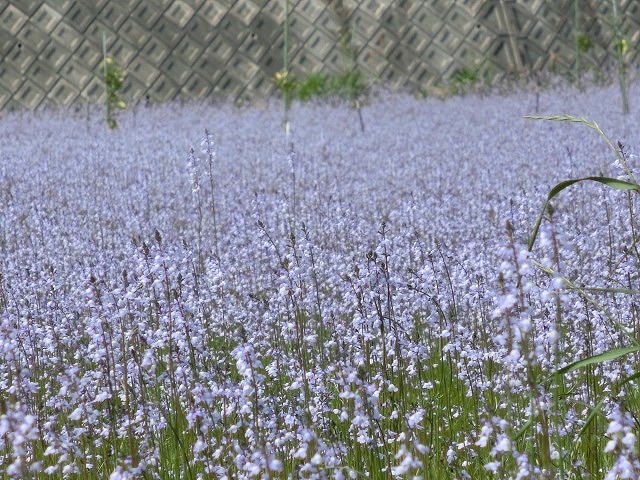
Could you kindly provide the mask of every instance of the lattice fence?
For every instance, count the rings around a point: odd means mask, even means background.
[[[130,102],[148,101],[152,102],[223,95],[231,98],[268,96],[276,90],[271,79],[283,66],[284,0],[0,0],[0,109],[31,108],[42,106],[64,106],[79,102],[100,102],[104,94],[101,79],[102,37],[106,34],[110,54],[127,75],[122,94]],[[445,82],[462,70],[490,77],[506,72],[545,70],[570,71],[576,59],[575,0],[290,0],[290,67],[299,77],[311,72],[340,73],[354,60],[368,79],[382,81],[391,87],[417,89]],[[601,68],[614,59],[615,47],[610,0],[580,0],[579,33],[592,40],[593,47],[584,54],[583,66]],[[617,0],[622,21],[622,31],[629,48],[625,60],[634,64],[640,57],[640,2],[636,0]]]

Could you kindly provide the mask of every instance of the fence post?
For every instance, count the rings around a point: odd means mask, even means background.
[[[514,3],[513,0],[500,0],[500,4],[504,22],[506,27],[509,43],[513,64],[517,75],[519,76],[523,68],[521,61],[517,38],[514,34],[512,27],[512,24],[515,19],[515,15],[513,13],[513,7],[507,7],[506,3]]]

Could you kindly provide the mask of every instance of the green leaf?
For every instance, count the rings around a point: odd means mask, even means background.
[[[560,192],[569,186],[582,181],[593,181],[601,183],[611,188],[621,190],[638,190],[640,187],[635,183],[607,177],[595,177],[591,176],[578,179],[569,180],[562,182],[554,187],[551,191],[547,199],[550,200]]]
[[[562,375],[591,364],[600,363],[613,360],[622,356],[632,353],[640,351],[640,345],[635,345],[633,346],[615,349],[574,362],[556,371],[554,375]]]
[[[533,424],[533,418],[529,418],[515,435],[513,440],[519,440]]]
[[[592,181],[597,182],[614,189],[621,190],[633,190],[640,191],[640,186],[634,182],[630,182],[608,177],[591,176],[582,178],[563,181],[552,188],[544,204],[541,212],[537,220],[529,240],[528,246],[528,250],[531,251],[535,242],[544,214],[551,200],[563,190],[576,183],[587,181]]]
[[[595,406],[585,405],[591,410],[583,426],[577,436],[578,437],[582,436],[587,430],[592,422],[599,416],[606,419],[606,415],[602,411],[602,407],[607,397],[603,397]]]
[[[614,387],[615,390],[619,390],[625,384],[638,379],[639,377],[640,379],[640,372],[637,372],[633,374],[622,379],[615,384]]]

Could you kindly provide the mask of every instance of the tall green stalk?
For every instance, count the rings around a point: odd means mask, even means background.
[[[105,103],[106,107],[106,122],[110,128],[115,128],[117,125],[112,115],[112,108],[110,100],[110,94],[111,94],[108,81],[108,66],[107,47],[106,34],[107,33],[103,32],[103,39],[102,43],[103,49],[103,78],[105,83],[106,97]]]
[[[613,15],[613,23],[616,45],[615,43],[618,66],[618,77],[622,99],[622,110],[625,115],[629,113],[629,109],[628,96],[626,82],[626,69],[624,63],[624,56],[627,46],[625,39],[622,37],[619,12],[618,11],[618,0],[611,0]]]
[[[284,35],[283,62],[283,69],[284,75],[288,80],[289,74],[289,0],[285,0],[285,12]],[[290,124],[288,116],[288,113],[291,100],[291,93],[287,87],[282,90],[284,102],[284,125],[285,133],[288,135],[290,131]]]
[[[574,20],[575,64],[575,68],[574,75],[579,89],[582,89],[581,74],[582,64],[581,66],[582,52],[580,41],[580,0],[575,0],[574,4],[575,10],[574,15]]]
[[[117,128],[117,124],[114,113],[116,109],[123,109],[127,106],[120,97],[119,91],[124,80],[124,76],[112,59],[107,56],[107,50],[106,33],[103,32],[103,58],[102,62],[103,72],[103,79],[105,86],[105,92],[106,122],[111,129]]]
[[[106,83],[106,81],[108,72],[107,61],[107,49],[106,32],[103,32],[102,44],[103,50],[103,63],[102,61],[103,69],[103,77]],[[108,95],[108,90],[107,93]]]
[[[575,16],[574,21],[574,39],[575,55],[574,76],[574,80],[581,91],[584,87],[582,83],[582,76],[584,68],[584,64],[583,60],[586,53],[594,47],[594,43],[587,31],[582,31],[581,28],[582,27],[581,20],[582,11],[580,7],[581,0],[574,0],[574,12]]]

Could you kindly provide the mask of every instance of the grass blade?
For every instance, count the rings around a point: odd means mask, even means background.
[[[640,345],[635,345],[633,346],[615,349],[574,362],[556,371],[554,375],[562,375],[573,371],[591,364],[600,363],[613,360],[622,356],[632,353],[640,351]]]
[[[528,245],[528,250],[531,251],[535,242],[544,214],[548,206],[549,202],[563,190],[576,183],[587,181],[592,181],[597,182],[614,189],[621,190],[635,190],[640,191],[640,187],[637,183],[625,181],[613,178],[596,176],[591,176],[582,178],[567,180],[560,183],[553,187],[547,197],[529,240]]]
[[[575,123],[581,123],[586,125],[593,129],[597,124],[583,117],[578,117],[570,115],[526,115],[522,118],[538,120],[563,121],[567,121]]]
[[[578,117],[570,115],[553,115],[549,116],[541,115],[527,115],[522,118],[537,120],[563,121],[575,123],[580,123],[596,131],[600,136],[606,142],[610,149],[616,156],[618,160],[623,167],[629,179],[635,183],[637,183],[633,174],[627,165],[625,157],[621,149],[617,148],[611,140],[596,122],[589,120],[583,117]]]

